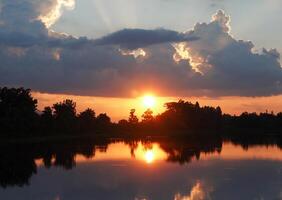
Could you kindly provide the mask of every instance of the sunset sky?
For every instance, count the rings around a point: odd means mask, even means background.
[[[116,121],[127,116],[130,108],[136,108],[139,115],[149,106],[144,101],[144,96],[154,96],[154,105],[150,106],[156,114],[163,111],[163,103],[181,98],[192,102],[199,101],[201,105],[221,106],[224,113],[238,114],[243,111],[256,112],[272,111],[277,112],[282,111],[282,73],[280,55],[282,51],[282,25],[282,0],[251,0],[247,1],[215,0],[71,0],[0,0],[0,86],[22,86],[33,89],[33,96],[39,100],[39,109],[67,98],[75,99],[79,111],[91,106],[97,113],[106,112]]]

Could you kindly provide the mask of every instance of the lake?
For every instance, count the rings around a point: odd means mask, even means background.
[[[263,141],[256,139],[249,141],[240,139],[228,141],[219,139],[199,139],[172,140],[163,138],[159,139],[149,139],[142,140],[102,139],[86,140],[79,140],[63,142],[35,143],[14,143],[1,145],[0,162],[0,199],[7,200],[124,200],[204,200],[208,199],[225,200],[282,199],[282,159],[281,140],[268,139]]]

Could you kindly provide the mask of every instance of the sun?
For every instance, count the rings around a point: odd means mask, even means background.
[[[152,150],[149,150],[145,152],[145,159],[148,164],[152,163],[154,161],[155,157],[155,156]]]
[[[156,102],[156,98],[154,96],[150,95],[147,95],[143,97],[143,103],[146,108],[151,108],[155,106]]]

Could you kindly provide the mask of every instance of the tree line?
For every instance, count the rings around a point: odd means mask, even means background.
[[[9,88],[5,87],[0,89],[0,130],[3,135],[25,135],[23,136],[38,134],[48,135],[53,133],[60,134],[73,134],[78,131],[83,132],[90,132],[96,130],[103,130],[105,131],[110,129],[112,125],[110,117],[105,113],[101,113],[97,117],[95,111],[89,108],[82,112],[77,113],[76,108],[76,103],[69,99],[56,103],[52,106],[47,106],[41,111],[37,110],[38,101],[32,97],[30,89],[18,88]]]
[[[175,134],[188,135],[194,133],[210,133],[218,134],[223,132],[228,133],[244,134],[248,133],[257,134],[258,132],[269,133],[280,133],[282,130],[282,112],[275,114],[273,112],[255,113],[249,113],[245,112],[240,115],[235,115],[223,114],[220,107],[200,106],[198,102],[194,103],[182,100],[175,102],[169,102],[164,105],[166,109],[162,114],[154,115],[152,110],[148,109],[144,112],[140,119],[137,117],[135,108],[130,110],[128,119],[123,119],[116,123],[112,122],[110,117],[105,112],[97,115],[93,109],[89,108],[79,113],[76,110],[76,103],[69,99],[54,104],[54,105],[45,107],[41,112],[37,108],[38,101],[32,97],[30,89],[20,88],[10,88],[4,87],[0,89],[0,136],[25,136],[58,135],[104,134],[105,135],[122,134],[131,136],[135,134],[140,136],[154,134]]]

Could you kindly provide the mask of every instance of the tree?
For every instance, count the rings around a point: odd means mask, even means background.
[[[67,99],[62,102],[57,103],[53,105],[55,122],[56,122],[56,128],[60,131],[64,131],[68,132],[73,131],[75,130],[76,114],[76,103],[71,100]]]
[[[62,102],[54,104],[53,106],[55,119],[66,118],[75,118],[76,114],[76,103],[71,100],[67,99]]]
[[[142,122],[149,123],[147,122],[152,122],[154,119],[153,115],[153,111],[151,109],[147,109],[143,114],[142,117],[142,119],[143,117]]]
[[[50,119],[53,118],[53,112],[51,107],[47,106],[47,108],[46,106],[42,112],[42,115],[40,115],[44,118]]]
[[[190,102],[182,100],[177,101],[179,102],[170,102],[165,104],[167,110],[161,114],[157,119],[158,123],[160,123],[162,127],[174,129],[191,130],[210,130],[208,129],[216,130],[221,127],[222,119],[222,112],[219,106],[216,108],[208,106],[200,107],[199,103],[197,102],[194,104]]]
[[[134,109],[132,109],[131,108],[129,117],[128,122],[131,124],[137,124],[139,120],[138,119],[136,115],[135,114],[136,110]]]
[[[95,115],[95,111],[89,108],[84,111],[80,113],[78,117],[80,130],[85,131],[92,131],[94,128],[95,118],[96,120]]]
[[[0,126],[1,132],[29,132],[33,131],[38,116],[36,112],[37,104],[37,100],[32,97],[30,89],[18,88],[9,88],[5,87],[0,89]]]
[[[118,124],[119,126],[124,127],[128,126],[128,121],[124,119],[120,120],[119,119]]]
[[[101,113],[103,114],[99,114],[96,119],[97,128],[101,130],[105,130],[109,128],[111,125],[111,121],[110,117],[108,117],[106,113]]]
[[[48,106],[49,107],[45,107],[40,117],[41,121],[41,127],[43,131],[53,131],[54,125],[54,119],[53,112],[52,108]]]
[[[95,120],[95,115],[96,115],[94,110],[93,110],[89,108],[86,109],[86,110],[80,113],[78,117],[84,121],[89,121],[91,122]]]

